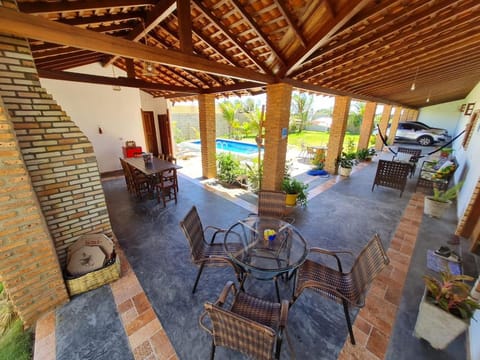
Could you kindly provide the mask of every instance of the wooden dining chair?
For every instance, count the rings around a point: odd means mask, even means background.
[[[390,261],[384,249],[379,236],[375,234],[362,250],[356,258],[349,272],[344,272],[339,255],[348,254],[354,256],[350,251],[331,251],[319,248],[310,248],[310,254],[322,254],[331,256],[335,258],[337,265],[337,269],[335,269],[316,261],[308,259],[301,265],[297,273],[296,282],[292,304],[297,300],[304,290],[310,289],[318,293],[327,298],[342,304],[350,336],[351,343],[355,345],[355,341],[349,313],[349,306],[361,308],[365,305],[365,299],[369,286],[374,279]]]
[[[219,297],[214,303],[208,302],[204,305],[205,311],[200,318],[199,325],[212,336],[212,342],[211,359],[214,359],[216,346],[220,346],[235,350],[257,360],[267,360],[280,359],[280,354],[284,333],[286,329],[288,314],[288,300],[279,303],[275,303],[261,299],[237,290],[233,282],[229,281],[225,286]],[[230,293],[234,298],[230,307],[225,304]],[[211,328],[206,323],[207,315],[211,321]]]
[[[199,268],[193,288],[191,293],[195,293],[199,280],[205,266],[230,266],[234,269],[239,283],[241,283],[243,274],[241,270],[228,256],[225,252],[223,243],[215,243],[217,235],[227,231],[215,226],[208,226],[204,228],[198,213],[197,209],[194,205],[179,224],[190,246],[191,259],[194,264],[199,265]],[[243,244],[231,245],[234,250],[236,245],[240,251]],[[206,237],[207,232],[212,234],[208,243]]]
[[[127,187],[131,193],[135,194],[138,199],[142,199],[143,195],[149,193],[151,189],[151,181],[147,176],[131,166],[131,165],[125,162],[121,166],[125,165],[124,169],[127,180]]]
[[[167,200],[174,200],[177,205],[177,191],[178,187],[176,169],[174,168],[170,168],[161,172],[158,177],[155,187],[157,195],[157,201],[159,204],[161,199],[165,208]]]

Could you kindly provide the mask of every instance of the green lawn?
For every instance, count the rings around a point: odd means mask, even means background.
[[[24,331],[21,320],[16,320],[6,331],[0,338],[0,359],[5,360],[28,360],[32,359],[32,355],[33,337],[31,331]]]

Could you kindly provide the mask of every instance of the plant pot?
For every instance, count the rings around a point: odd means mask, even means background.
[[[286,205],[289,206],[296,206],[296,205],[298,194],[286,194]]]
[[[431,197],[427,196],[424,199],[424,214],[431,216],[429,217],[442,218],[447,209],[451,206],[451,201],[445,202],[441,202],[433,200]]]
[[[469,321],[455,316],[445,311],[428,300],[425,289],[420,305],[414,332],[414,336],[418,338],[422,338],[429,342],[432,347],[436,349],[445,349],[450,343],[467,329],[469,325]]]
[[[351,172],[352,172],[352,168],[345,168],[340,166],[339,169],[339,175],[342,176],[346,177],[350,176]]]

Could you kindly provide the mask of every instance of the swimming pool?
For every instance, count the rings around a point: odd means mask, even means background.
[[[219,151],[223,151],[235,153],[243,155],[251,155],[258,154],[258,149],[256,144],[251,143],[247,143],[233,140],[225,139],[216,139],[216,149]],[[200,146],[201,142],[199,139],[190,143]]]

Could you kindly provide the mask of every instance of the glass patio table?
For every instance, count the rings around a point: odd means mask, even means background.
[[[274,280],[278,299],[280,299],[277,278],[281,275],[286,275],[288,279],[292,277],[297,269],[304,261],[308,253],[308,247],[306,241],[296,227],[289,223],[277,218],[251,216],[233,224],[225,233],[224,242],[225,251],[232,260],[243,272],[241,288],[248,274],[257,279],[264,280]],[[238,243],[243,244],[239,250]]]

